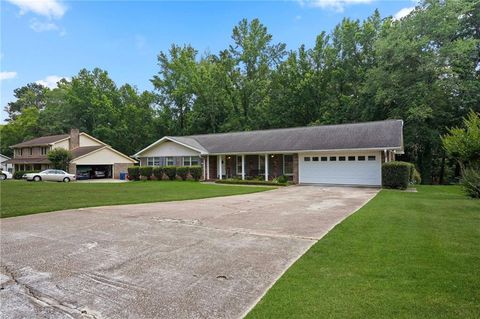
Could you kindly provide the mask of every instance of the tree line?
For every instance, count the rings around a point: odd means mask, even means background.
[[[382,18],[377,10],[364,21],[345,18],[330,33],[322,32],[316,38],[315,45],[309,49],[304,45],[289,51],[284,43],[275,42],[265,26],[258,19],[241,21],[233,28],[230,46],[217,53],[200,53],[190,45],[172,45],[169,50],[158,54],[158,73],[150,78],[155,90],[141,92],[129,83],[118,87],[104,69],[82,70],[69,81],[61,80],[53,90],[34,83],[14,90],[16,101],[8,103],[5,109],[9,116],[8,123],[1,128],[1,153],[8,155],[12,153],[8,146],[36,136],[68,132],[73,126],[96,137],[127,154],[132,154],[165,135],[180,135],[381,120],[393,118],[404,120],[405,160],[415,163],[421,173],[423,182],[446,182],[458,173],[454,164],[447,156],[441,144],[441,137],[451,127],[458,126],[470,111],[480,112],[480,2],[471,0],[451,1],[429,0],[421,3],[408,16],[398,20]]]

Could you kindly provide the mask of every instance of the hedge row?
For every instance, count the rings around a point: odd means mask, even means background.
[[[405,189],[411,184],[419,184],[421,181],[420,175],[413,164],[405,162],[397,161],[382,163],[382,186],[386,188]]]
[[[289,184],[285,182],[268,181],[252,180],[227,179],[223,180],[219,180],[215,181],[215,183],[224,184],[234,184],[255,185],[260,185],[279,186],[286,186]]]
[[[201,179],[202,173],[202,166],[167,166],[161,167],[157,166],[153,167],[149,166],[133,166],[128,168],[128,178],[131,180],[140,180],[142,176],[148,180],[152,180],[152,176],[159,180],[175,180],[177,177],[185,181],[189,176],[197,181]]]

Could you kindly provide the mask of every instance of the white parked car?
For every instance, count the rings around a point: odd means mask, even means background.
[[[24,174],[22,177],[28,181],[47,181],[68,182],[73,181],[77,178],[74,174],[70,174],[62,170],[50,169],[37,173],[32,173]]]
[[[12,179],[13,175],[10,172],[2,170],[0,172],[0,180]]]

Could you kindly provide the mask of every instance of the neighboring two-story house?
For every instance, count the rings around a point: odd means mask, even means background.
[[[99,140],[85,133],[81,132],[77,129],[72,129],[70,134],[65,134],[39,137],[12,146],[14,153],[14,157],[6,162],[14,165],[14,171],[23,170],[44,170],[50,168],[51,164],[47,155],[50,150],[57,148],[63,148],[71,151],[73,158],[70,163],[69,172],[75,174],[78,172],[86,173],[88,176],[90,172],[101,171],[105,173],[105,177],[114,178],[119,178],[120,172],[127,172],[127,167],[136,163],[136,161],[128,156],[116,150]]]

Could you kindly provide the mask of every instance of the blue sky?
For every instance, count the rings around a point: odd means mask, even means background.
[[[329,31],[345,17],[364,20],[378,7],[382,17],[407,14],[414,4],[411,0],[394,1],[368,0],[255,1],[99,1],[25,0],[0,0],[0,26],[1,31],[0,62],[1,108],[0,123],[7,117],[2,108],[13,99],[13,90],[31,82],[39,82],[52,87],[59,78],[73,76],[82,68],[92,69],[96,66],[106,70],[119,86],[127,82],[143,90],[153,89],[149,80],[158,70],[156,59],[158,52],[168,50],[171,44],[190,44],[201,53],[207,51],[215,53],[231,44],[231,29],[243,18],[259,18],[273,36],[274,42],[285,42],[288,49],[297,49],[301,43],[311,47],[320,31]]]

